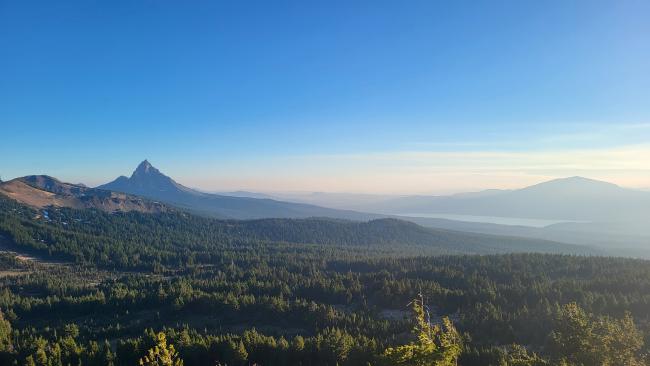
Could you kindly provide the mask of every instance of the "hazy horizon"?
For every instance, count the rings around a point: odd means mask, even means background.
[[[579,177],[609,183],[615,184],[623,188],[641,191],[648,191],[650,188],[620,185],[615,182],[581,175],[553,176],[544,177],[537,181],[531,179],[531,183],[520,185],[513,183],[506,186],[493,186],[489,187],[473,188],[458,183],[455,188],[426,191],[365,191],[343,190],[336,191],[300,189],[268,189],[268,181],[258,188],[243,187],[235,185],[212,188],[204,188],[200,186],[188,184],[168,174],[162,169],[162,173],[169,176],[174,179],[179,183],[191,188],[208,193],[228,193],[245,192],[269,194],[270,195],[277,194],[276,198],[281,198],[283,194],[287,197],[322,193],[323,194],[345,194],[377,196],[396,196],[419,195],[451,195],[461,193],[473,193],[488,190],[516,190],[555,180]],[[48,175],[68,183],[77,184],[82,184],[91,187],[95,187],[109,182],[120,176],[130,177],[131,173],[119,174],[105,180],[92,184],[83,179],[67,179],[44,172],[40,173],[30,173],[25,175]],[[1,180],[6,181],[24,176],[23,174],[18,176],[12,177],[0,176]],[[469,187],[466,189],[461,189],[458,187]],[[158,168],[160,167],[153,163],[154,167]],[[533,178],[532,175],[526,178]]]

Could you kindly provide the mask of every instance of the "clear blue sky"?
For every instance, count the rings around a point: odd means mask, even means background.
[[[0,175],[5,179],[27,174],[46,173],[68,180],[97,184],[121,174],[127,175],[144,158],[184,183],[208,189],[251,188],[410,192],[454,190],[458,182],[472,176],[487,177],[477,188],[526,184],[549,177],[582,174],[630,185],[650,188],[650,172],[640,160],[619,168],[608,158],[650,157],[650,1],[289,1],[0,1]],[[387,182],[376,187],[376,178]]]

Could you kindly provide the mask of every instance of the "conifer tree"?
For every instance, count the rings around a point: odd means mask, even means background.
[[[139,364],[143,366],[183,366],[183,363],[173,345],[167,343],[165,334],[161,331],[157,336],[157,345],[147,351],[149,353],[139,360]]]
[[[446,317],[444,317],[442,327],[439,325],[432,325],[430,321],[428,312],[422,294],[412,301],[412,309],[415,315],[416,325],[413,330],[417,338],[417,342],[413,342],[409,344],[386,349],[383,356],[388,365],[436,366],[456,366],[458,358],[462,350],[462,338],[455,328],[452,322]]]

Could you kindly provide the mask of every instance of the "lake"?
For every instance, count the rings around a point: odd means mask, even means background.
[[[576,221],[564,220],[537,219],[508,217],[486,216],[457,214],[433,213],[400,213],[396,215],[403,216],[413,217],[434,218],[458,221],[483,223],[487,223],[503,225],[519,226],[536,227],[540,228],[559,223],[575,222]]]

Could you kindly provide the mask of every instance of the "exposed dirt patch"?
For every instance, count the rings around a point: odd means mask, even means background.
[[[11,180],[13,181],[6,182],[0,185],[0,192],[17,201],[33,207],[41,208],[49,205],[58,206],[63,206],[65,202],[60,202],[54,193],[49,192],[37,189],[17,180]]]
[[[0,182],[0,193],[26,205],[36,208],[55,207],[68,207],[78,209],[93,208],[109,212],[137,211],[151,213],[168,211],[168,207],[160,203],[148,200],[135,196],[61,182],[51,177],[43,176],[29,176],[27,177],[19,178],[6,182]]]

